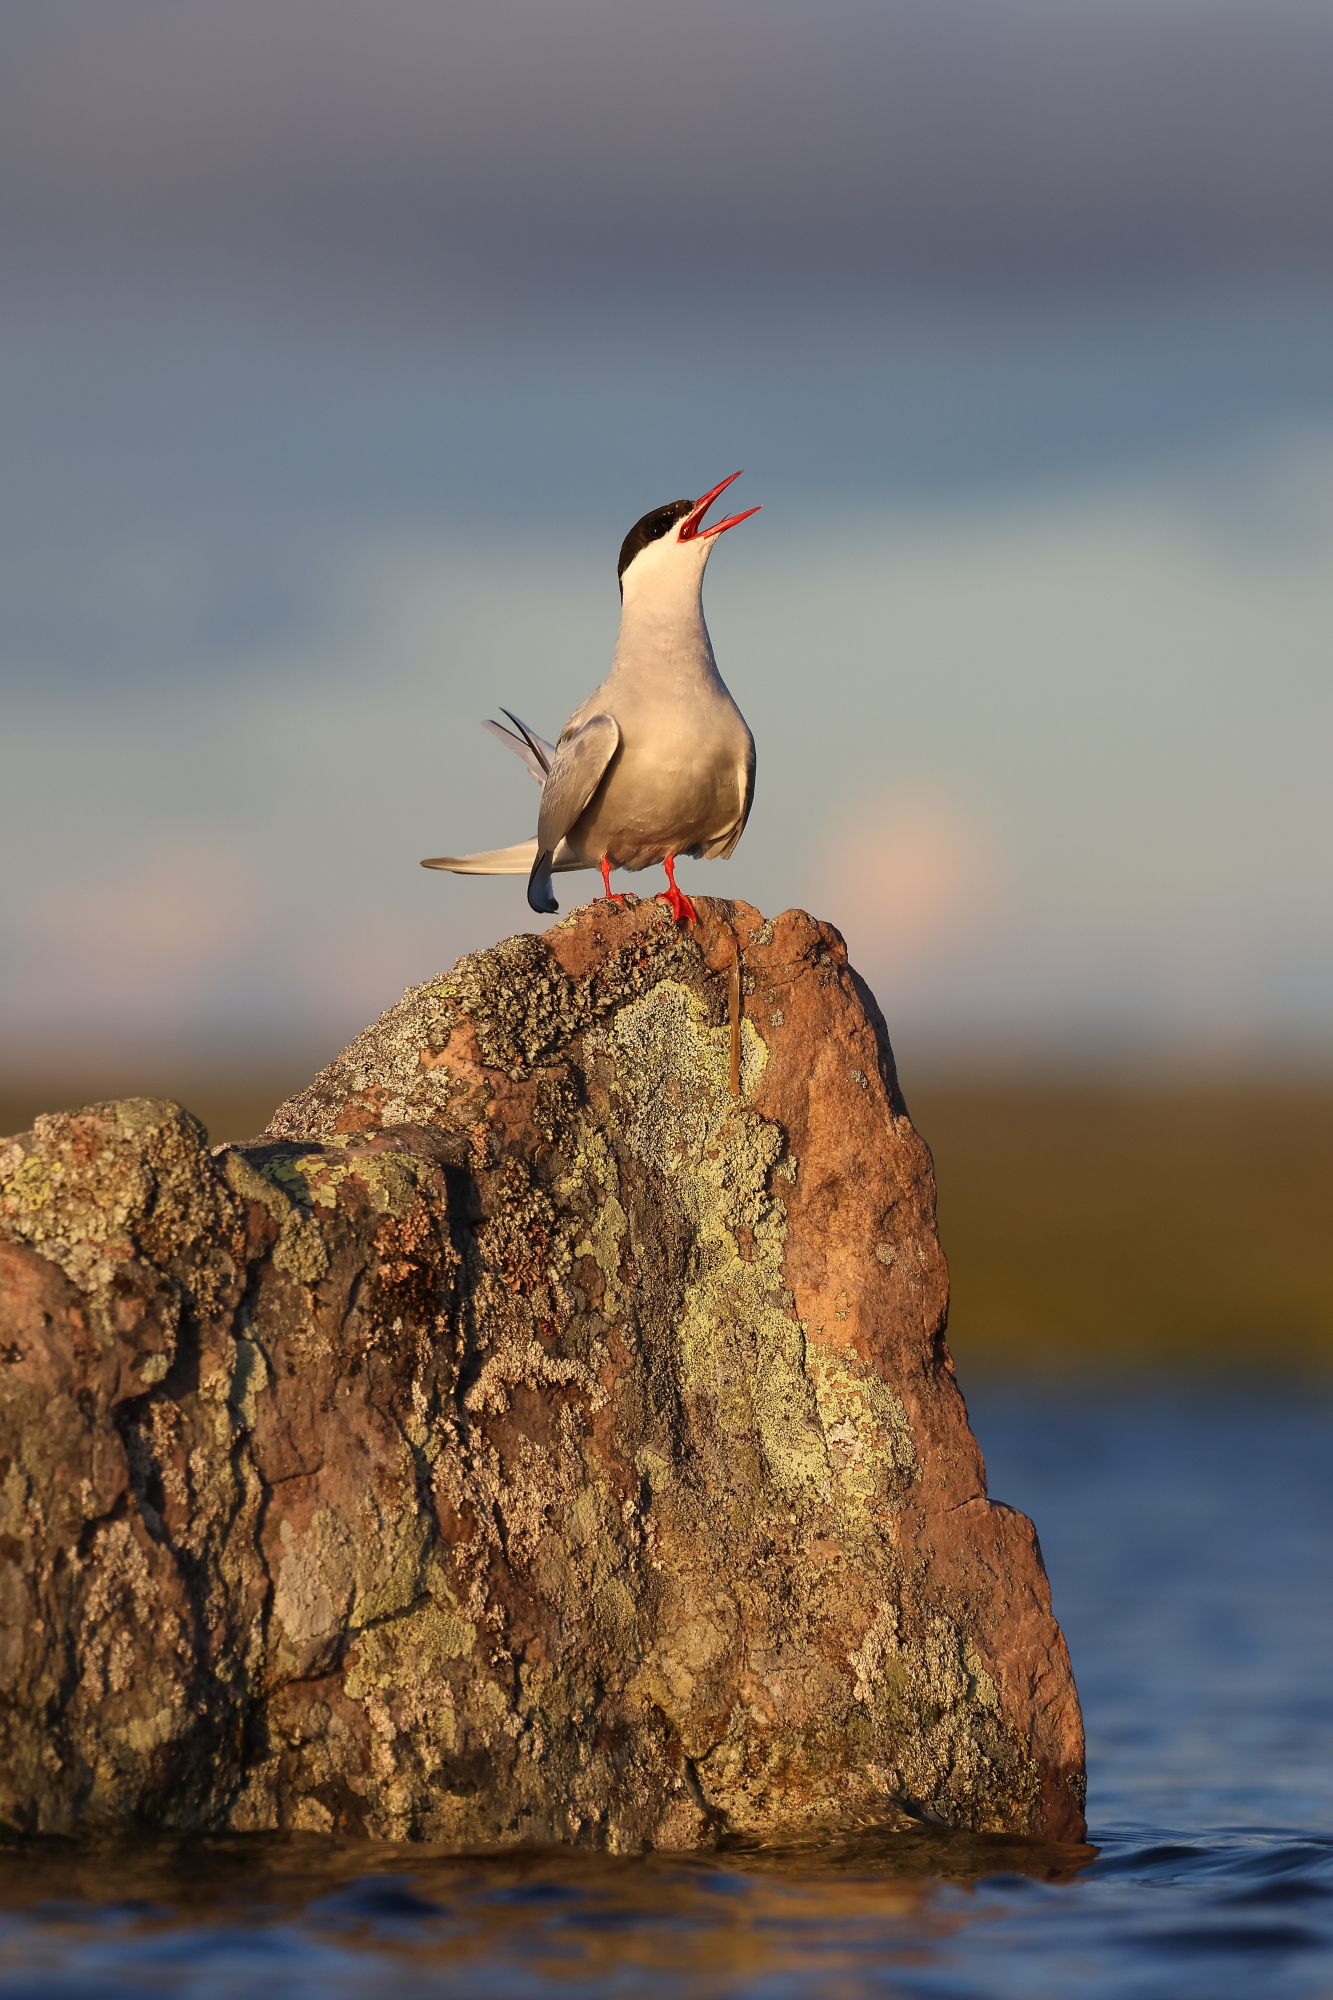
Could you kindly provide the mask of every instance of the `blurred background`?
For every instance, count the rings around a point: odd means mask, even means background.
[[[610,662],[619,540],[641,512],[746,467],[736,502],[765,510],[719,546],[706,593],[718,660],[760,744],[758,803],[736,858],[682,869],[687,887],[832,918],[885,1006],[910,1107],[936,1152],[959,1364],[971,1375],[1195,1369],[1310,1377],[1333,1362],[1333,117],[1333,8],[1321,0],[760,0],[375,0],[4,0],[0,7],[0,509],[0,831],[0,1130],[60,1106],[132,1090],[181,1096],[220,1138],[241,1137],[401,992],[473,948],[533,925],[520,884],[424,874],[417,859],[525,838],[537,792],[477,723],[503,703],[552,736]]]

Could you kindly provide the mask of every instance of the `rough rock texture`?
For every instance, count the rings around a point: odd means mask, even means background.
[[[516,937],[409,993],[250,1143],[210,1154],[199,1124],[173,1104],[135,1099],[48,1118],[0,1149],[0,1815],[23,1830],[136,1818],[178,1828],[337,1828],[463,1844],[555,1839],[626,1850],[919,1821],[1072,1840],[1082,1835],[1082,1739],[1077,1700],[1031,1523],[991,1501],[944,1340],[947,1277],[934,1231],[932,1163],[901,1102],[883,1022],[833,931],[794,911],[767,923],[746,906],[705,901],[697,931],[634,901],[585,907],[543,938]],[[741,1096],[730,1092],[729,967],[742,948]]]

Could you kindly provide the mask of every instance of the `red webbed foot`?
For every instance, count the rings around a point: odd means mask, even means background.
[[[625,900],[624,895],[611,890],[610,883],[610,870],[611,866],[608,855],[604,854],[599,864],[604,886],[604,899],[623,906]]]
[[[674,921],[678,922],[683,919],[690,923],[698,923],[698,914],[690,898],[676,884],[674,873],[674,855],[667,855],[664,863],[669,885],[668,890],[660,894],[656,900],[664,900],[668,903]]]

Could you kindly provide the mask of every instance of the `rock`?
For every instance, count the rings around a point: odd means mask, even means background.
[[[931,1159],[904,1108],[882,1019],[834,931],[795,911],[767,923],[745,905],[704,901],[696,931],[635,900],[580,909],[543,938],[515,937],[408,994],[248,1143],[209,1153],[201,1126],[175,1104],[135,1099],[48,1118],[0,1149],[0,1818],[25,1831],[131,1820],[178,1828],[336,1828],[459,1846],[560,1840],[624,1851],[928,1823],[1069,1841],[1083,1835],[1083,1742],[1076,1695],[1031,1523],[990,1500],[944,1339],[947,1275],[935,1235]],[[730,968],[741,949],[740,1096],[731,1094]]]

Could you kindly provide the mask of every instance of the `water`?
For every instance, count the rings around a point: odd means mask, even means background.
[[[532,1853],[481,1859],[285,1836],[178,1841],[143,1835],[85,1844],[28,1843],[0,1857],[0,1992],[97,2000],[164,1994],[214,2000],[245,1996],[464,1996],[472,2000],[682,1996],[754,2000],[935,2000],[1289,2000],[1333,1993],[1333,1469],[1326,1404],[1241,1397],[1198,1405],[1179,1400],[974,1398],[973,1419],[988,1453],[992,1491],[1036,1517],[1088,1716],[1091,1852],[932,1836],[869,1838],[836,1848],[691,1859]]]

